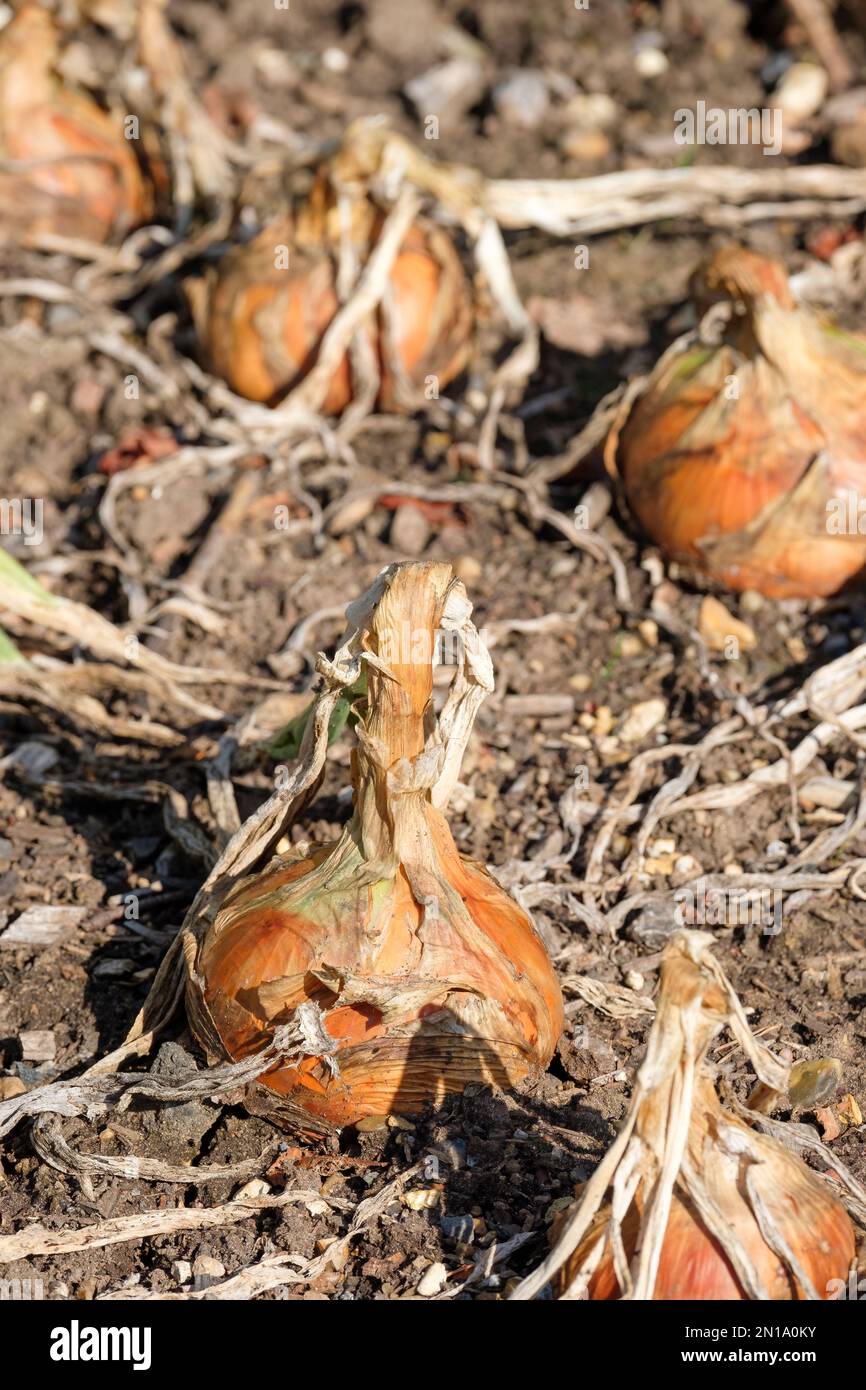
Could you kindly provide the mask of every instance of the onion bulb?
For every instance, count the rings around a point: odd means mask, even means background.
[[[318,175],[308,200],[296,211],[274,219],[253,240],[229,252],[207,278],[188,281],[187,289],[206,366],[247,399],[274,405],[306,376],[316,361],[322,338],[345,296],[339,293],[339,259],[348,246],[354,267],[362,268],[376,244],[385,219],[365,191],[348,200],[337,197],[326,168]],[[448,385],[465,366],[470,349],[473,318],[471,290],[451,239],[442,229],[419,217],[409,228],[391,266],[383,299],[359,333],[378,379],[375,398],[383,411],[410,409],[417,403],[415,393]],[[356,364],[349,353],[336,365],[320,409],[327,414],[340,414],[355,397],[358,387]]]
[[[40,4],[27,2],[0,35],[0,157],[7,165],[0,170],[0,238],[24,241],[47,234],[102,242],[141,223],[151,212],[151,196],[137,163],[134,142],[126,139],[120,122],[99,107],[91,97],[62,83],[55,72],[61,42],[54,19]]]
[[[336,1043],[333,1052],[273,1066],[260,1080],[315,1127],[342,1126],[373,1115],[417,1111],[422,1104],[481,1080],[511,1087],[549,1063],[562,1025],[562,1000],[551,963],[528,915],[480,866],[460,856],[441,809],[453,784],[477,706],[493,682],[489,658],[471,622],[465,591],[447,564],[418,562],[392,566],[346,615],[356,624],[333,664],[320,657],[319,668],[332,690],[346,690],[365,668],[368,693],[356,705],[358,745],[353,756],[354,814],[337,842],[295,861],[281,857],[231,888],[209,926],[200,935],[186,998],[192,1028],[209,1053],[239,1059],[264,1048],[303,1004],[317,1004],[325,1032]],[[438,722],[431,704],[434,635],[440,626],[460,636],[460,665]]]
[[[721,1105],[704,1057],[712,1039],[728,1024],[766,1085],[782,1095],[787,1089],[788,1071],[752,1036],[736,994],[708,950],[713,938],[705,932],[681,930],[672,937],[664,955],[657,1011],[627,1117],[615,1142],[586,1186],[578,1204],[561,1215],[552,1232],[554,1247],[548,1260],[516,1290],[516,1297],[530,1297],[553,1275],[559,1297],[607,1300],[827,1299],[846,1280],[855,1252],[855,1233],[847,1212],[828,1186],[789,1149],[759,1129],[761,1121],[743,1106],[739,1115]]]
[[[857,575],[866,562],[866,515],[860,525],[858,503],[866,483],[866,338],[837,329],[796,304],[781,264],[737,246],[728,246],[694,274],[693,286],[699,309],[717,305],[695,333],[677,341],[664,354],[631,404],[626,404],[606,441],[608,468],[620,478],[628,506],[650,537],[672,558],[692,564],[725,587],[757,590],[771,597],[828,596]]]

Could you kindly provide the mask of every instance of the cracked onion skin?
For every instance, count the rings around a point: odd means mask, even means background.
[[[431,717],[432,663],[388,661],[393,680],[369,666],[367,704],[353,761],[355,814],[338,842],[297,863],[279,863],[235,888],[202,941],[195,969],[203,991],[187,991],[190,1020],[203,1041],[216,1034],[226,1055],[238,1059],[260,1048],[301,1002],[314,999],[322,1010],[325,1030],[338,1041],[338,1075],[316,1056],[271,1070],[260,1079],[322,1127],[343,1126],[371,1115],[410,1113],[475,1081],[512,1087],[549,1063],[562,1027],[562,999],[551,963],[529,917],[482,867],[460,857],[444,816],[432,805],[429,788],[410,786],[413,762],[423,751]],[[386,639],[410,619],[414,630],[435,631],[450,578],[450,565],[417,563],[400,567],[378,606],[367,641],[373,653],[389,650]]]
[[[648,535],[672,558],[691,564],[726,588],[757,590],[772,598],[829,596],[860,575],[866,562],[866,534],[837,533],[827,517],[834,500],[866,492],[866,338],[836,329],[796,306],[782,265],[735,245],[718,252],[692,279],[699,308],[726,301],[731,312],[720,341],[674,345],[662,358],[626,416],[610,433],[605,451],[609,470],[620,478],[628,506]]]
[[[125,138],[120,123],[83,92],[70,89],[55,76],[54,69],[59,53],[59,36],[53,17],[37,3],[26,3],[0,36],[0,159],[30,167],[0,169],[0,239],[26,241],[35,236],[51,234],[101,243],[142,223],[152,212],[152,196],[137,162],[134,142]]]
[[[742,1120],[722,1109],[711,1080],[702,1076],[697,1082],[693,1121],[689,1137],[689,1153],[725,1223],[738,1234],[754,1265],[767,1297],[777,1302],[805,1299],[805,1291],[769,1246],[741,1192],[746,1160],[737,1174],[719,1145],[718,1124],[748,1131],[750,1145],[766,1153],[765,1163],[751,1164],[752,1180],[815,1288],[824,1299],[832,1280],[846,1281],[855,1253],[855,1232],[846,1211],[797,1156],[749,1128]],[[744,1300],[748,1297],[726,1252],[704,1225],[685,1191],[675,1188],[665,1233],[653,1300]],[[611,1258],[606,1251],[586,1290],[590,1300],[616,1300],[621,1294]],[[610,1209],[603,1207],[578,1249],[563,1266],[558,1282],[564,1290],[597,1241]],[[640,1190],[622,1225],[626,1256],[632,1258],[639,1229]],[[553,1233],[554,1238],[567,1214],[561,1214]]]

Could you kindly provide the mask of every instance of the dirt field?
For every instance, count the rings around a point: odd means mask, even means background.
[[[598,529],[624,562],[632,601],[618,605],[610,568],[573,544],[505,481],[490,483],[470,463],[483,411],[370,420],[341,458],[313,448],[300,464],[248,455],[252,482],[244,517],[199,579],[210,631],[180,605],[153,612],[178,594],[238,479],[238,465],[213,462],[137,486],[134,467],[121,474],[111,535],[100,507],[109,478],[99,461],[137,426],[168,432],[182,444],[208,443],[207,406],[177,362],[196,351],[177,276],[169,275],[121,306],[160,374],[127,399],[128,358],[94,344],[75,306],[11,292],[0,297],[0,495],[44,498],[44,540],[34,547],[11,535],[3,544],[55,591],[88,604],[173,662],[254,673],[261,688],[226,686],[203,692],[226,716],[209,722],[150,709],[184,736],[169,748],[88,729],[78,718],[0,693],[0,928],[39,904],[82,909],[55,945],[15,947],[0,940],[0,1077],[32,1087],[78,1073],[121,1042],[208,867],[164,814],[168,786],[207,839],[219,837],[201,768],[227,729],[263,698],[308,690],[316,651],[331,650],[342,629],[340,612],[388,562],[415,554],[453,561],[491,641],[498,688],[481,710],[450,819],[460,851],[487,864],[531,909],[565,984],[567,1027],[549,1071],[519,1095],[476,1086],[413,1118],[311,1144],[225,1100],[131,1107],[116,1117],[62,1120],[65,1141],[81,1155],[138,1155],[201,1169],[262,1157],[248,1175],[308,1196],[225,1225],[5,1264],[1,1276],[40,1281],[46,1297],[89,1299],[123,1289],[164,1297],[230,1276],[274,1254],[314,1261],[345,1228],[355,1205],[419,1162],[421,1168],[330,1268],[263,1290],[265,1299],[392,1299],[414,1296],[428,1266],[442,1261],[461,1298],[495,1299],[543,1256],[552,1206],[573,1193],[614,1137],[644,1051],[650,1012],[612,1019],[584,1001],[569,979],[584,975],[652,997],[677,887],[702,877],[789,874],[769,926],[717,926],[717,952],[762,1039],[791,1058],[837,1056],[847,1093],[866,1097],[866,904],[855,874],[866,860],[866,827],[849,802],[829,810],[797,795],[787,780],[731,811],[687,810],[659,820],[642,869],[633,854],[643,812],[664,783],[692,766],[691,790],[737,783],[800,742],[817,721],[809,710],[792,714],[768,739],[745,716],[799,690],[809,674],[864,642],[866,604],[858,591],[827,602],[720,596],[757,638],[736,662],[699,651],[694,639],[705,584],[674,569],[668,574],[616,501]],[[193,78],[237,136],[244,102],[306,140],[338,137],[348,119],[378,112],[416,142],[420,124],[402,89],[432,64],[433,32],[456,25],[481,47],[485,72],[478,96],[443,119],[435,157],[473,164],[489,177],[573,177],[678,163],[670,112],[697,102],[760,106],[782,55],[813,56],[786,6],[691,0],[657,6],[602,0],[582,12],[563,0],[532,7],[514,0],[370,0],[293,5],[288,15],[264,0],[178,1],[169,9]],[[518,476],[561,454],[607,392],[642,370],[691,322],[686,282],[697,259],[731,233],[694,220],[675,218],[589,237],[590,269],[575,271],[573,241],[525,231],[506,238],[519,292],[547,331],[539,365],[497,439],[496,474]],[[224,1202],[242,1185],[235,1179],[168,1184],[92,1173],[83,1182],[41,1161],[23,1124],[0,1146],[0,1238],[35,1223],[56,1232],[133,1214]],[[862,220],[832,214],[751,221],[734,229],[751,247],[778,255],[793,272],[815,264],[817,250],[862,233]],[[323,845],[348,818],[349,738],[332,746],[324,785],[291,836]],[[510,125],[491,93],[514,67],[558,74],[559,91],[533,126]],[[68,286],[80,264],[67,255],[0,247],[0,284],[26,277]],[[274,765],[263,740],[241,747],[233,772],[240,813],[247,816],[273,791]],[[482,401],[505,338],[492,310],[475,358],[450,395]],[[566,518],[604,469],[598,450],[550,482],[544,500]],[[567,142],[563,109],[578,91],[608,95],[615,111],[605,130]],[[837,735],[807,771],[862,785],[863,741]],[[153,1064],[171,1078],[202,1063],[180,1019]],[[383,481],[378,500],[335,535],[329,506]],[[649,700],[663,700],[663,716],[634,744],[619,738],[622,717]],[[866,42],[851,5],[837,19],[858,80],[866,83]],[[760,147],[700,148],[696,162],[762,168]],[[721,1047],[721,1089],[744,1097],[752,1080],[739,1052]],[[607,813],[622,801],[642,809],[621,819],[596,872],[589,855]],[[89,30],[88,61],[107,84],[117,63],[109,34]],[[862,1127],[834,1137],[832,1151],[866,1180]],[[72,659],[37,629],[8,625],[22,650]],[[255,186],[248,221],[272,211],[284,194],[276,180]],[[106,702],[116,718],[149,712],[141,692],[118,690]],[[812,865],[809,845],[849,817],[851,835]],[[53,1034],[54,1057],[26,1057],[19,1036],[35,1029]],[[720,725],[740,718],[730,738],[691,761],[687,752]],[[797,163],[829,161],[829,133],[819,133]],[[643,77],[635,56],[662,53],[664,73]],[[863,326],[863,302],[848,301],[842,317]],[[297,524],[274,530],[277,505]],[[579,811],[568,794],[582,775]]]

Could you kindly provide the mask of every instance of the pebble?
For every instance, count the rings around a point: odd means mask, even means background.
[[[177,1283],[183,1285],[189,1283],[192,1278],[192,1267],[191,1263],[185,1260],[177,1260],[171,1265],[172,1273]]]
[[[791,126],[797,126],[818,112],[823,105],[829,88],[829,78],[825,69],[814,63],[796,62],[789,67],[780,80],[771,98],[771,105],[782,111],[785,123]]]
[[[644,650],[644,645],[640,638],[636,635],[631,633],[626,633],[619,638],[618,653],[621,658],[628,659],[640,655]]]
[[[698,627],[700,634],[710,650],[729,656],[738,656],[740,650],[749,651],[755,648],[757,641],[756,635],[750,626],[732,615],[718,599],[708,595],[702,601],[699,614]]]
[[[665,54],[659,49],[650,47],[642,50],[635,55],[634,64],[639,75],[649,79],[658,77],[666,73],[669,66],[669,62]]]
[[[321,58],[323,67],[329,72],[336,74],[342,74],[349,70],[350,62],[348,54],[342,49],[335,47],[329,47],[323,51]]]
[[[816,776],[808,779],[798,789],[798,800],[807,809],[812,809],[817,806],[833,810],[840,810],[853,803],[857,790],[857,784],[851,781],[825,776]]]
[[[648,850],[651,855],[669,855],[674,853],[676,849],[676,840],[671,837],[662,837],[651,840],[648,845]]]
[[[574,690],[581,693],[589,689],[592,683],[592,679],[587,673],[576,673],[569,678],[568,685]]]
[[[455,577],[468,586],[472,586],[480,580],[483,570],[481,562],[474,556],[468,554],[458,555],[453,564],[453,570]]]
[[[440,1189],[430,1188],[426,1189],[422,1188],[404,1192],[401,1198],[403,1204],[412,1210],[417,1211],[434,1208],[439,1205],[441,1194]]]
[[[447,1281],[448,1274],[446,1266],[440,1262],[434,1262],[427,1269],[417,1285],[417,1292],[419,1296],[426,1298],[433,1297],[443,1290]]]
[[[549,94],[547,82],[543,74],[532,69],[519,69],[510,74],[493,89],[493,102],[498,113],[508,124],[531,130],[537,128],[544,119],[549,108]]]
[[[651,856],[646,858],[644,862],[644,869],[646,873],[652,876],[659,876],[666,877],[674,873],[675,863],[674,857],[671,853],[660,856]]]
[[[28,1062],[54,1061],[56,1054],[56,1040],[52,1030],[28,1030],[20,1032],[19,1039],[23,1059]]]
[[[581,162],[592,163],[603,161],[611,151],[611,140],[602,130],[579,128],[567,130],[560,136],[559,143],[560,151],[566,158]]]
[[[224,1277],[226,1272],[225,1267],[220,1261],[208,1255],[200,1255],[195,1260],[192,1266],[192,1274],[196,1281],[197,1287],[204,1288]]]
[[[742,875],[744,871],[742,865],[735,861],[731,861],[723,866],[723,871],[727,876],[734,877]]]
[[[760,611],[764,608],[766,601],[763,595],[755,591],[746,590],[741,596],[740,601],[741,610],[748,613],[756,613]]]
[[[647,646],[651,648],[657,647],[659,638],[659,631],[657,623],[651,619],[644,619],[638,625],[638,631],[642,639]]]
[[[643,989],[645,982],[644,976],[637,971],[633,970],[628,970],[625,975],[625,983],[628,988],[633,990],[638,993]]]
[[[270,1185],[264,1180],[260,1178],[254,1178],[239,1188],[234,1194],[234,1199],[253,1198],[258,1198],[268,1195],[271,1191]]]
[[[366,1117],[357,1122],[355,1126],[357,1132],[362,1133],[370,1133],[380,1131],[388,1126],[388,1115],[375,1115]]]
[[[563,113],[572,130],[594,131],[608,129],[617,123],[620,113],[617,103],[607,93],[578,93],[567,102]]]
[[[638,743],[665,720],[667,707],[663,699],[657,698],[641,702],[633,706],[623,719],[618,730],[619,738],[626,743]]]
[[[412,505],[401,505],[395,512],[390,531],[390,542],[393,548],[409,558],[415,558],[421,554],[429,541],[431,532],[430,524],[420,509]]]
[[[98,961],[91,970],[91,977],[95,979],[105,979],[120,978],[128,975],[135,970],[135,962],[127,958],[111,958]]]
[[[22,1080],[16,1076],[4,1076],[0,1078],[0,1101],[5,1101],[13,1098],[26,1092],[27,1088]]]
[[[398,1115],[389,1115],[387,1121],[389,1128],[407,1132],[413,1132],[416,1128],[415,1124],[403,1117]]]

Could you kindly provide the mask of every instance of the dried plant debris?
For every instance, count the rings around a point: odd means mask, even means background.
[[[522,1283],[513,1297],[530,1299],[555,1274],[560,1297],[600,1299],[825,1299],[843,1285],[855,1255],[855,1231],[842,1201],[785,1147],[752,1129],[745,1119],[721,1106],[706,1060],[707,1047],[724,1027],[729,1026],[765,1085],[784,1095],[789,1087],[787,1070],[751,1033],[740,1002],[710,951],[714,939],[707,932],[677,932],[665,950],[656,1016],[627,1115],[617,1138],[584,1189],[578,1205],[558,1220],[549,1257]]]

